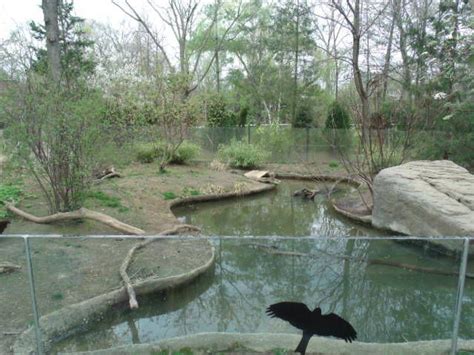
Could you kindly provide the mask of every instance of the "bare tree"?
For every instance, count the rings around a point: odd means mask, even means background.
[[[318,22],[316,28],[316,33],[319,44],[318,48],[322,49],[326,55],[327,61],[334,63],[334,73],[326,75],[326,87],[332,91],[337,101],[339,94],[339,85],[343,62],[352,64],[351,59],[345,56],[346,49],[343,43],[347,35],[344,30],[343,17],[334,7],[330,7],[320,6],[315,14],[318,19]],[[328,13],[324,12],[327,7]]]
[[[361,108],[362,127],[363,131],[362,138],[365,136],[364,131],[368,128],[370,115],[369,88],[369,74],[370,69],[369,62],[369,41],[367,41],[367,46],[366,50],[367,56],[366,62],[367,68],[366,79],[364,82],[360,61],[361,48],[363,36],[367,36],[370,29],[376,22],[387,6],[387,2],[381,9],[377,9],[370,19],[368,13],[368,7],[364,8],[364,13],[362,12],[362,0],[356,0],[352,3],[349,1],[344,2],[341,0],[331,0],[331,6],[335,8],[342,16],[344,20],[345,26],[350,32],[352,36],[352,66],[354,82],[360,100]],[[362,16],[363,14],[367,15],[364,22]]]
[[[179,50],[178,67],[173,64],[162,41],[152,29],[151,25],[136,9],[128,0],[121,3],[117,0],[112,0],[113,4],[120,8],[123,12],[136,21],[141,24],[150,37],[162,54],[165,62],[171,73],[178,73],[188,79],[189,83],[183,94],[185,98],[198,87],[207,75],[218,55],[219,49],[231,29],[241,14],[242,1],[239,2],[234,18],[229,24],[218,40],[214,48],[217,48],[203,70],[199,71],[204,54],[215,39],[212,35],[217,19],[217,9],[214,16],[204,29],[202,42],[196,48],[190,49],[189,45],[193,35],[197,31],[198,21],[198,0],[168,0],[167,7],[162,7],[158,5],[158,1],[148,0],[148,4],[153,11],[167,26],[172,32],[178,45]],[[222,4],[219,0],[215,5],[218,9]]]

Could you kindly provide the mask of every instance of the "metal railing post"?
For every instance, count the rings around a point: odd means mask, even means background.
[[[32,305],[34,320],[35,331],[37,347],[37,354],[40,355],[44,354],[44,350],[42,344],[42,340],[38,313],[37,306],[34,275],[32,264],[31,250],[30,248],[29,237],[24,237],[25,243],[25,247],[27,263],[28,273],[30,289]]]
[[[451,353],[453,355],[457,354],[457,345],[459,329],[460,317],[461,317],[462,301],[464,290],[465,278],[467,265],[469,244],[469,239],[465,237],[463,251],[460,265],[459,276],[457,297],[456,304],[454,321],[452,338]]]

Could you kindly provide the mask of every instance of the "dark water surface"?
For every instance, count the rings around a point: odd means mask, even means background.
[[[133,311],[116,308],[101,322],[89,328],[87,332],[63,341],[56,346],[55,351],[81,351],[105,348],[126,344],[154,342],[166,338],[210,331],[229,332],[299,332],[286,322],[265,316],[267,305],[284,300],[304,301],[310,308],[321,306],[323,313],[336,312],[351,322],[358,333],[358,340],[368,342],[398,342],[447,338],[451,336],[458,278],[414,271],[371,263],[366,260],[379,260],[403,263],[445,270],[457,271],[460,265],[456,259],[435,255],[424,249],[387,240],[349,239],[342,236],[381,235],[376,231],[367,229],[333,215],[326,207],[325,201],[321,196],[315,203],[291,198],[294,184],[284,184],[278,192],[250,198],[202,205],[174,212],[186,218],[186,222],[201,226],[204,233],[211,235],[310,235],[314,237],[278,239],[247,238],[213,239],[217,257],[215,267],[185,287],[139,299],[140,309]],[[474,333],[474,286],[472,280],[467,280],[460,334],[464,338],[472,338]],[[470,273],[474,269],[471,262]]]

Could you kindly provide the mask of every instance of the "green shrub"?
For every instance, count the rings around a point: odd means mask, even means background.
[[[224,97],[219,94],[217,94],[210,97],[208,104],[207,111],[207,119],[209,127],[214,127],[235,126],[237,123],[237,118],[236,114],[232,111],[228,109],[226,101]]]
[[[241,141],[232,140],[230,144],[224,146],[220,146],[218,150],[218,158],[225,163],[234,168],[240,168],[247,169],[254,168],[258,166],[265,160],[268,155],[268,153],[258,146],[251,144],[245,143]]]
[[[326,121],[325,126],[326,128],[335,129],[345,129],[350,128],[350,117],[347,111],[341,104],[336,101],[334,101],[329,107]]]
[[[301,104],[298,108],[294,122],[292,122],[293,127],[298,128],[302,128],[311,127],[313,123],[313,114],[312,110],[310,106],[306,104]]]
[[[170,149],[165,143],[161,142],[155,143],[146,143],[138,145],[136,149],[136,158],[138,162],[145,163],[151,163],[157,159],[161,159],[167,154],[169,154],[168,149]],[[187,141],[184,141],[177,149],[173,154],[168,163],[180,164],[184,164],[195,158],[199,155],[200,151],[200,147],[197,145]]]
[[[261,126],[257,128],[254,138],[256,145],[263,150],[268,152],[272,152],[273,157],[280,157],[284,154],[290,151],[292,146],[291,134],[291,130],[283,128],[275,124],[276,125],[265,126]]]
[[[170,163],[179,164],[184,164],[194,159],[199,155],[200,151],[200,147],[197,145],[193,143],[186,141],[184,141],[178,148],[175,152],[171,158]]]
[[[142,143],[144,144],[139,144],[136,149],[136,160],[142,163],[152,163],[157,157],[157,148],[155,144],[151,143]]]
[[[246,126],[247,122],[248,112],[249,114],[249,109],[247,106],[243,106],[240,111],[239,113],[239,117],[238,124],[241,128],[242,127]]]
[[[173,192],[167,191],[169,192],[164,192],[163,194],[164,200],[171,200],[177,198],[176,194]]]
[[[4,218],[8,216],[8,212],[4,207],[4,203],[6,202],[10,202],[14,203],[18,202],[22,193],[21,189],[19,187],[12,185],[4,185],[0,184],[0,218]]]

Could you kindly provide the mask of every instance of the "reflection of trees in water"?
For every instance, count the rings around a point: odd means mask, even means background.
[[[269,235],[292,236],[305,236],[312,235],[323,236],[372,235],[378,232],[362,227],[334,214],[327,206],[327,198],[322,195],[318,195],[315,201],[308,200],[292,196],[294,191],[304,187],[315,188],[315,183],[309,182],[285,182],[278,186],[278,191],[269,192],[262,195],[198,205],[192,208],[177,209],[176,213],[187,216],[187,222],[202,227],[205,234],[213,235],[251,235],[256,236]]]
[[[220,257],[217,267],[217,278],[212,295],[202,295],[207,323],[216,325],[213,330],[246,332],[261,331],[280,331],[293,331],[291,327],[273,322],[265,316],[264,309],[273,302],[284,300],[293,300],[307,303],[310,307],[321,306],[324,312],[338,312],[352,321],[360,335],[360,339],[367,341],[399,341],[448,337],[452,323],[451,317],[455,296],[455,279],[450,288],[432,281],[427,286],[423,280],[432,276],[419,275],[406,277],[410,273],[403,270],[390,270],[390,275],[399,275],[392,281],[381,282],[377,266],[368,266],[363,262],[336,258],[333,254],[352,256],[357,259],[367,257],[376,242],[347,240],[318,240],[279,241],[278,247],[283,250],[299,252],[312,252],[315,256],[311,258],[273,255],[254,249],[240,241],[221,241]],[[187,315],[193,319],[202,319],[198,308]],[[191,332],[200,332],[200,327],[195,327]],[[258,243],[272,243],[261,239]],[[194,302],[187,308],[194,308]]]
[[[448,338],[451,331],[457,279],[442,276],[422,274],[380,266],[370,266],[359,260],[369,257],[383,258],[403,252],[398,244],[382,241],[335,239],[306,239],[302,238],[285,240],[239,239],[216,240],[217,258],[215,272],[182,289],[149,299],[136,313],[127,311],[110,324],[83,338],[83,342],[100,343],[104,347],[137,341],[148,342],[170,337],[208,331],[233,332],[296,332],[291,326],[284,322],[277,322],[265,316],[265,309],[269,304],[284,300],[292,300],[306,303],[310,307],[321,306],[324,312],[337,312],[354,325],[361,341],[397,341]],[[312,257],[296,257],[271,254],[254,247],[255,243],[278,247],[279,250],[301,253],[311,253]],[[473,323],[464,322],[461,326],[461,336],[466,336],[473,333]],[[472,301],[473,291],[469,289],[467,299]],[[352,256],[353,260],[336,257],[341,255]],[[473,320],[471,309],[466,319]]]

